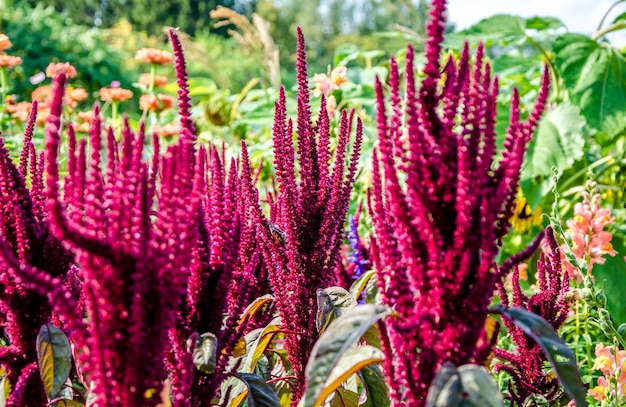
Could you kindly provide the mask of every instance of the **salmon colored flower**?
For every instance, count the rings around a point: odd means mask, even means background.
[[[12,47],[12,43],[10,42],[9,37],[5,34],[0,34],[0,51],[3,51]]]
[[[22,64],[22,60],[20,57],[8,55],[9,54],[0,53],[0,67],[11,68]]]
[[[159,94],[158,96],[152,95],[142,95],[140,99],[139,104],[141,110],[145,110],[159,112],[165,109],[172,108],[177,100],[169,95]]]
[[[135,59],[143,62],[161,65],[164,65],[172,62],[172,55],[170,52],[157,49],[153,48],[143,48],[136,52]]]
[[[349,80],[345,77],[347,70],[346,66],[339,66],[331,71],[329,74],[314,74],[313,80],[315,83],[315,87],[312,93],[317,97],[323,95],[328,96],[334,91],[339,89],[342,84]]]
[[[84,100],[88,98],[88,94],[86,90],[83,88],[68,88],[66,91],[66,95],[72,100],[78,102],[84,101]]]
[[[599,401],[605,400],[608,394],[612,394],[613,398],[623,397],[626,393],[626,351],[622,350],[618,350],[613,346],[606,346],[602,344],[597,344],[595,351],[596,359],[592,369],[601,371],[604,376],[600,377],[597,382],[597,386],[587,392],[595,399]],[[613,389],[613,384],[617,378],[617,388]]]
[[[37,88],[31,93],[31,99],[35,101],[39,102],[39,107],[50,102],[52,95],[50,86],[45,85]]]
[[[65,74],[67,78],[71,79],[76,77],[77,73],[76,68],[72,66],[69,62],[60,62],[58,63],[51,63],[47,66],[45,71],[48,78],[54,78],[61,73]]]
[[[100,100],[107,102],[113,102],[111,101],[121,102],[132,98],[133,94],[131,90],[120,88],[102,88],[99,92]]]
[[[578,262],[585,261],[590,276],[594,264],[603,264],[606,260],[605,255],[615,256],[617,253],[611,244],[612,234],[603,230],[606,225],[614,224],[615,218],[611,216],[610,209],[600,208],[601,195],[597,193],[597,183],[589,182],[583,196],[583,201],[575,205],[573,218],[566,221],[567,228],[566,232],[572,240],[573,245],[571,249]],[[579,270],[568,262],[563,254],[565,267],[571,277],[576,278],[579,283],[583,280]]]
[[[155,75],[154,78],[154,86],[156,87],[165,86],[168,82],[168,78],[167,76]],[[146,87],[149,87],[151,82],[151,75],[149,74],[142,74],[139,79],[138,83]]]
[[[179,124],[175,123],[168,123],[162,126],[156,125],[152,126],[152,132],[156,134],[160,137],[169,138],[180,134],[181,128]]]
[[[22,122],[27,122],[32,107],[31,103],[23,101],[25,102],[14,103],[10,103],[6,105],[6,111],[14,118]]]

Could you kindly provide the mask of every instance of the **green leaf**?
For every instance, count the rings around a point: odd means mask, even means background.
[[[333,400],[330,407],[359,407],[359,394],[352,391],[340,388],[335,391],[335,394]]]
[[[437,374],[429,390],[426,403],[426,407],[503,407],[504,404],[500,390],[497,384],[491,375],[482,366],[471,364],[464,365],[458,368],[453,363],[446,362]]]
[[[462,32],[470,34],[496,34],[500,35],[511,34],[515,34],[524,35],[525,33],[526,23],[524,18],[517,16],[506,14],[498,14],[484,19],[475,24]]]
[[[264,379],[257,375],[248,373],[237,373],[235,376],[242,380],[245,384],[248,390],[247,397],[248,407],[280,407],[280,403],[277,395],[270,385],[267,384]]]
[[[626,323],[626,301],[624,301],[624,292],[626,292],[626,267],[623,255],[617,255],[613,257],[607,255],[603,256],[606,260],[604,264],[593,264],[592,273],[596,279],[596,287],[602,287],[607,297],[607,307],[612,317],[617,321],[617,325],[622,323]],[[617,249],[619,254],[620,248],[624,247],[624,243],[620,235],[614,233],[612,241],[613,247]]]
[[[358,372],[364,367],[384,360],[384,355],[382,351],[371,346],[366,345],[348,349],[341,357],[328,376],[321,392],[316,399],[321,403],[331,394],[337,389],[352,375]]]
[[[600,44],[581,34],[563,34],[556,39],[553,47],[554,57],[554,64],[559,72],[572,102],[580,108],[590,127],[613,136],[623,131],[626,125],[626,61],[616,48],[606,44]]]
[[[575,354],[568,346],[558,335],[553,328],[545,319],[538,315],[521,308],[507,308],[499,306],[494,308],[495,312],[500,313],[520,328],[527,335],[540,345],[544,351],[547,358],[554,369],[565,391],[576,403],[577,407],[587,407],[586,390],[583,384],[580,371],[577,365]]]
[[[373,364],[362,368],[358,374],[363,386],[363,391],[367,399],[362,403],[362,407],[386,407],[390,406],[390,400],[387,387],[383,373],[378,365]]]
[[[66,335],[58,328],[50,324],[44,324],[40,329],[36,342],[38,361],[40,373],[48,400],[51,400],[58,397],[65,383],[69,376],[72,362],[70,344]]]
[[[350,292],[355,300],[357,300],[360,298],[363,291],[366,287],[371,278],[375,275],[375,270],[369,270],[364,273],[356,280],[353,283],[350,288]]]
[[[564,102],[556,108],[548,112],[541,120],[535,134],[528,147],[527,155],[522,168],[522,181],[552,174],[552,167],[556,167],[562,172],[572,167],[576,160],[582,158],[584,151],[585,118],[581,116],[578,108],[568,102]]]
[[[366,304],[355,308],[346,310],[344,314],[335,321],[320,337],[313,348],[305,372],[307,383],[307,388],[304,396],[298,406],[309,407],[316,407],[322,404],[330,393],[326,391],[327,380],[342,357],[363,335],[372,324],[392,313],[390,308],[382,305]],[[375,360],[377,353],[371,353],[371,360]],[[371,352],[379,351],[375,348],[369,347]]]
[[[248,356],[245,362],[241,368],[248,366],[249,372],[253,372],[259,360],[264,353],[276,334],[279,333],[282,327],[282,323],[279,317],[277,317],[261,330],[257,338],[252,342],[247,351]]]
[[[342,315],[345,310],[356,307],[357,303],[354,297],[346,290],[344,288],[335,286],[324,289],[317,289],[317,305],[316,324],[317,330],[321,333],[327,328],[329,324]]]
[[[206,374],[211,374],[215,371],[217,360],[217,350],[218,346],[217,337],[211,333],[203,333],[195,341],[195,346],[193,352],[193,362],[197,369]]]
[[[0,379],[0,406],[5,406],[7,400],[10,393],[10,385],[8,379],[6,375],[3,375]]]

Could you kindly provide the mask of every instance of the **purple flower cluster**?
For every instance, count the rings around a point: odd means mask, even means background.
[[[557,331],[563,324],[567,318],[569,307],[566,295],[570,287],[567,272],[563,273],[560,249],[555,237],[552,227],[548,226],[545,232],[544,245],[544,251],[540,256],[537,267],[538,292],[529,297],[522,292],[519,280],[519,271],[516,265],[513,270],[512,287],[513,294],[511,302],[502,283],[498,285],[503,306],[511,306],[523,308],[541,316]],[[504,318],[502,320],[517,347],[514,353],[498,348],[494,349],[494,356],[508,363],[500,363],[495,365],[494,372],[504,371],[512,375],[512,380],[509,384],[509,397],[512,405],[522,406],[529,396],[542,395],[550,402],[554,401],[561,396],[561,388],[557,379],[548,375],[543,368],[548,361],[540,345],[530,338],[516,325]]]
[[[27,125],[24,137],[24,142],[18,166],[13,163],[0,138],[0,234],[2,238],[0,245],[0,265],[3,257],[9,257],[13,263],[29,263],[64,281],[71,264],[72,258],[70,254],[50,232],[45,207],[45,196],[43,179],[44,155],[38,157],[32,142],[32,138],[37,112],[37,102],[33,102],[32,110]],[[52,308],[45,295],[24,285],[7,267],[0,267],[0,322],[10,346],[0,347],[0,364],[6,367],[10,385],[13,390],[7,401],[7,406],[44,405],[46,401],[36,362],[35,339],[41,326],[52,319]]]
[[[362,124],[357,118],[356,137],[351,157],[347,160],[349,140],[354,113],[342,112],[339,124],[339,133],[334,157],[331,153],[331,132],[325,99],[323,99],[317,124],[313,125],[310,108],[304,37],[298,28],[297,69],[298,91],[296,132],[297,136],[297,151],[292,138],[294,124],[287,116],[285,90],[281,88],[278,102],[276,102],[273,132],[276,177],[279,191],[271,203],[269,220],[262,212],[257,191],[254,187],[245,144],[242,155],[244,178],[248,184],[247,204],[254,208],[263,255],[266,261],[271,286],[284,329],[289,332],[286,337],[286,346],[296,379],[292,400],[294,406],[302,396],[305,382],[304,369],[318,335],[315,322],[316,290],[335,285],[335,268],[340,259],[340,250],[350,195],[355,176],[362,137]]]
[[[420,89],[416,90],[413,49],[409,47],[406,58],[406,95],[402,98],[397,63],[392,59],[390,69],[391,114],[386,110],[383,83],[376,82],[378,113],[379,145],[373,155],[373,187],[370,204],[375,233],[375,258],[380,294],[384,303],[394,308],[402,317],[387,321],[383,342],[387,359],[385,369],[394,405],[423,406],[433,377],[445,361],[459,365],[472,362],[481,364],[488,353],[481,348],[492,344],[482,341],[487,309],[495,284],[494,260],[502,238],[507,232],[526,146],[544,108],[548,92],[548,79],[545,73],[536,106],[525,123],[521,121],[518,92],[512,93],[511,118],[500,161],[496,161],[496,135],[495,128],[497,83],[483,57],[484,50],[480,45],[472,63],[467,44],[458,60],[450,56],[444,66],[440,65],[444,25],[445,0],[434,0],[431,5],[431,19],[427,28],[426,63]]]

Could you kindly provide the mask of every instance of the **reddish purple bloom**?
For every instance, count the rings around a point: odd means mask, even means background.
[[[491,345],[481,340],[488,306],[495,284],[494,260],[502,237],[507,233],[522,162],[527,143],[544,107],[548,92],[547,72],[544,79],[537,104],[528,121],[520,122],[518,93],[514,91],[511,109],[511,120],[500,162],[495,163],[496,150],[495,129],[497,80],[491,76],[490,66],[484,63],[481,45],[472,64],[467,44],[458,62],[450,57],[444,67],[440,66],[441,45],[443,37],[445,0],[435,0],[432,4],[423,81],[418,91],[415,86],[412,48],[408,48],[406,72],[406,105],[401,102],[398,69],[395,60],[391,61],[390,79],[392,111],[389,118],[385,106],[383,84],[378,80],[376,87],[378,106],[379,148],[374,152],[373,170],[372,215],[376,238],[372,248],[377,271],[380,294],[384,303],[394,308],[402,317],[386,321],[387,335],[385,368],[394,405],[423,406],[431,381],[443,362],[449,361],[457,365],[473,362],[481,364],[487,353],[481,347]]]
[[[548,225],[545,233],[544,246],[545,250],[540,256],[537,267],[538,292],[529,297],[524,294],[520,286],[518,269],[515,265],[513,272],[513,294],[511,303],[503,285],[498,283],[502,304],[506,307],[511,306],[523,308],[543,317],[557,332],[566,320],[569,307],[566,294],[569,290],[569,279],[567,272],[563,275],[560,248],[555,238],[553,229]],[[555,401],[561,394],[561,388],[557,379],[548,375],[544,370],[547,359],[543,350],[540,345],[530,338],[516,325],[503,317],[503,322],[516,345],[516,351],[512,353],[502,349],[496,348],[494,352],[496,357],[507,362],[498,364],[494,367],[494,371],[505,371],[512,376],[512,381],[509,385],[509,397],[512,405],[522,406],[528,397],[535,395],[543,395],[549,401]]]
[[[33,105],[25,133],[24,142],[18,168],[10,159],[9,153],[0,140],[0,219],[1,251],[12,258],[15,263],[30,264],[47,271],[52,276],[64,279],[73,258],[50,233],[45,208],[45,195],[43,188],[42,170],[44,165],[43,156],[37,157],[32,138],[37,112],[37,101]],[[5,366],[12,391],[6,406],[45,405],[46,399],[36,363],[35,341],[41,325],[50,322],[53,316],[51,307],[46,296],[26,286],[15,277],[7,267],[0,267],[0,323],[9,342],[9,346],[0,348],[0,365]],[[26,184],[30,181],[30,189]]]
[[[285,91],[281,87],[279,100],[276,104],[273,132],[276,177],[279,191],[272,205],[269,220],[264,216],[259,205],[258,194],[253,185],[245,144],[243,150],[244,179],[248,184],[248,204],[254,208],[258,224],[258,232],[275,300],[284,328],[289,332],[286,337],[286,346],[296,379],[292,400],[293,405],[297,404],[303,393],[305,381],[304,370],[312,347],[318,336],[315,323],[316,290],[335,285],[335,268],[340,258],[340,249],[351,190],[355,175],[357,162],[362,137],[362,123],[357,119],[356,140],[347,166],[347,153],[354,113],[342,112],[335,155],[331,157],[329,117],[323,99],[317,124],[313,126],[310,109],[304,38],[298,28],[297,74],[298,85],[297,120],[296,125],[297,151],[292,140],[293,126],[291,119],[287,119]]]

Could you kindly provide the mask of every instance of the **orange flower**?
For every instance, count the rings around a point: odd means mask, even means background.
[[[142,48],[136,53],[135,59],[143,62],[162,65],[170,63],[172,60],[172,55],[170,52],[157,49],[153,48]]]
[[[86,90],[83,88],[68,88],[66,92],[66,95],[72,100],[78,102],[80,102],[88,98],[88,94]]]
[[[22,122],[27,122],[32,107],[30,102],[20,102],[18,103],[8,103],[6,106],[6,111],[14,118]]]
[[[50,110],[49,106],[46,106],[38,105],[38,109],[37,113],[36,124],[41,126],[45,125],[46,122],[50,114]]]
[[[60,63],[50,63],[47,67],[45,71],[48,78],[54,78],[60,74],[60,73],[64,73],[68,79],[75,78],[77,74],[76,69],[68,62]]]
[[[155,125],[152,128],[152,132],[156,134],[161,137],[168,138],[175,136],[180,134],[181,128],[178,123],[168,123],[163,126]]]
[[[166,85],[168,82],[168,77],[166,76],[155,75],[154,80],[154,86],[157,87]],[[150,74],[142,74],[139,79],[138,83],[144,86],[148,87],[150,86],[151,76]]]
[[[36,100],[37,102],[47,104],[50,100],[52,95],[50,86],[45,85],[37,88],[31,93],[31,98],[32,100]]]
[[[99,92],[100,98],[102,101],[109,102],[114,101],[121,102],[132,98],[133,94],[131,90],[120,88],[102,88]]]
[[[3,51],[7,49],[11,48],[12,44],[6,34],[0,34],[0,51]]]
[[[8,55],[9,54],[0,53],[0,67],[2,67],[11,68],[22,64],[22,60],[20,57]]]
[[[175,102],[174,98],[170,96],[162,94],[157,95],[159,96],[149,95],[142,95],[140,99],[139,105],[141,110],[145,110],[159,112],[165,109],[173,107]]]
[[[92,124],[95,116],[93,111],[83,111],[75,113],[79,123],[74,124],[75,131],[83,133],[89,133]]]

